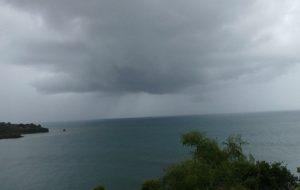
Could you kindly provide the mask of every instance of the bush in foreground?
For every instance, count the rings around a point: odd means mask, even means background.
[[[192,158],[177,164],[175,164],[167,169],[162,177],[156,180],[145,181],[142,187],[142,190],[222,190],[285,190],[294,189],[296,185],[297,179],[281,162],[269,163],[265,161],[256,161],[251,155],[247,156],[243,153],[242,146],[245,143],[240,136],[231,136],[224,142],[222,148],[215,140],[208,138],[201,133],[197,132],[190,132],[182,136],[182,143],[192,149]]]
[[[173,165],[166,169],[163,176],[157,179],[148,180],[144,182],[141,189],[144,190],[291,190],[296,188],[297,184],[297,178],[280,162],[271,163],[264,161],[256,161],[251,155],[247,156],[243,153],[242,147],[245,143],[240,136],[229,136],[221,147],[216,140],[207,137],[201,133],[195,131],[182,135],[182,141],[183,145],[189,147],[193,156],[189,159]]]

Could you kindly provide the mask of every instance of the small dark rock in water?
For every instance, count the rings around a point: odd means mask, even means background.
[[[45,132],[49,132],[49,130],[48,128],[44,128],[40,125],[32,124],[34,123],[28,124],[14,124],[2,122],[0,122],[0,139],[13,138],[18,138],[22,137],[22,134],[40,133]]]
[[[63,132],[66,132],[66,129],[63,129]]]

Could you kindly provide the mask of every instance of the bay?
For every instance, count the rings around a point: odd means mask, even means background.
[[[107,119],[86,121],[42,123],[44,127],[48,127],[51,132],[43,134],[33,134],[17,139],[8,139],[0,140],[0,190],[7,190],[89,190],[98,185],[105,185],[108,190],[135,190],[140,189],[142,182],[147,179],[160,176],[168,166],[189,157],[189,150],[181,145],[180,138],[182,134],[194,130],[206,133],[209,137],[217,139],[220,143],[233,134],[240,134],[249,144],[245,146],[245,153],[251,152],[256,158],[271,161],[283,161],[293,173],[300,164],[300,112],[296,111],[285,112],[246,113],[242,114],[224,114],[189,116],[141,118],[117,119]]]

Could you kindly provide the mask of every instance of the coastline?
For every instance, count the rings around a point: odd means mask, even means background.
[[[49,132],[49,129],[47,128],[42,127],[40,124],[32,124],[34,123],[26,124],[16,124],[1,122],[0,125],[0,139],[10,139],[19,138],[23,137],[23,134],[25,134],[42,133]]]

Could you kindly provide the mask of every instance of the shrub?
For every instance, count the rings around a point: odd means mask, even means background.
[[[182,135],[182,144],[189,147],[192,149],[192,158],[169,167],[161,178],[157,180],[149,180],[144,183],[141,190],[226,190],[287,190],[295,188],[297,180],[297,178],[280,162],[269,163],[265,161],[257,161],[251,156],[246,156],[243,152],[242,147],[245,143],[240,136],[231,136],[227,138],[222,147],[215,140],[208,138],[201,133],[195,131]]]

